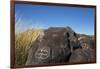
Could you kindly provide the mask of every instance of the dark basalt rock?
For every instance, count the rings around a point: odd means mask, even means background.
[[[88,63],[95,62],[95,54],[94,50],[90,48],[85,48],[87,49],[78,49],[73,52],[70,58],[69,62],[70,64],[73,63],[71,64],[76,63]]]
[[[90,39],[92,38],[86,38],[88,37],[81,36],[79,39],[79,43],[81,47],[82,48],[77,49],[73,51],[70,57],[69,63],[86,63],[95,62],[96,55],[95,54],[95,50],[96,49],[92,48],[92,44],[91,46],[92,42]]]
[[[69,27],[65,27],[67,28],[61,27],[52,27],[50,28],[49,28],[45,30],[44,29],[44,33],[42,37],[41,38],[39,37],[32,45],[30,49],[26,63],[26,65],[42,64],[53,64],[68,63],[72,63],[80,61],[85,62],[85,59],[87,63],[87,61],[91,61],[94,54],[92,54],[92,51],[90,48],[86,49],[81,46],[83,44],[78,40],[79,36]],[[92,58],[91,59],[91,60],[88,59]],[[90,51],[91,53],[89,53]]]

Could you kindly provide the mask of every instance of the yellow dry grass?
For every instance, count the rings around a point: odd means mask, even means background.
[[[39,30],[28,29],[30,30],[28,30],[24,32],[17,32],[15,35],[15,65],[24,65],[27,59],[28,52],[30,47],[31,47],[32,43],[34,43],[34,41],[39,37],[37,36],[41,36],[39,35],[44,31],[39,29]]]

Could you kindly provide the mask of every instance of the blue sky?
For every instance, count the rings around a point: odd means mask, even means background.
[[[23,4],[16,4],[15,7],[15,31],[17,32],[24,31],[31,28],[37,28],[35,29],[41,28],[45,29],[51,27],[64,27],[69,26],[76,32],[84,34],[93,35],[94,33],[94,13],[95,9],[93,8],[84,8],[74,7],[58,6],[53,6],[39,5]]]

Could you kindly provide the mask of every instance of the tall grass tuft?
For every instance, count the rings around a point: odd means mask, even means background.
[[[39,35],[44,31],[42,30],[38,29],[40,30],[29,29],[28,30],[23,32],[19,32],[15,33],[15,63],[16,67],[18,65],[24,65],[26,62],[28,54],[29,49],[34,41],[39,37],[37,36],[41,36]]]

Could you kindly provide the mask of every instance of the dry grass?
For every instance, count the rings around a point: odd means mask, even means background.
[[[42,30],[36,30],[30,29],[24,32],[17,32],[15,36],[15,65],[24,65],[27,59],[28,51],[32,44],[37,38],[39,35],[40,37],[40,34],[44,31]]]

